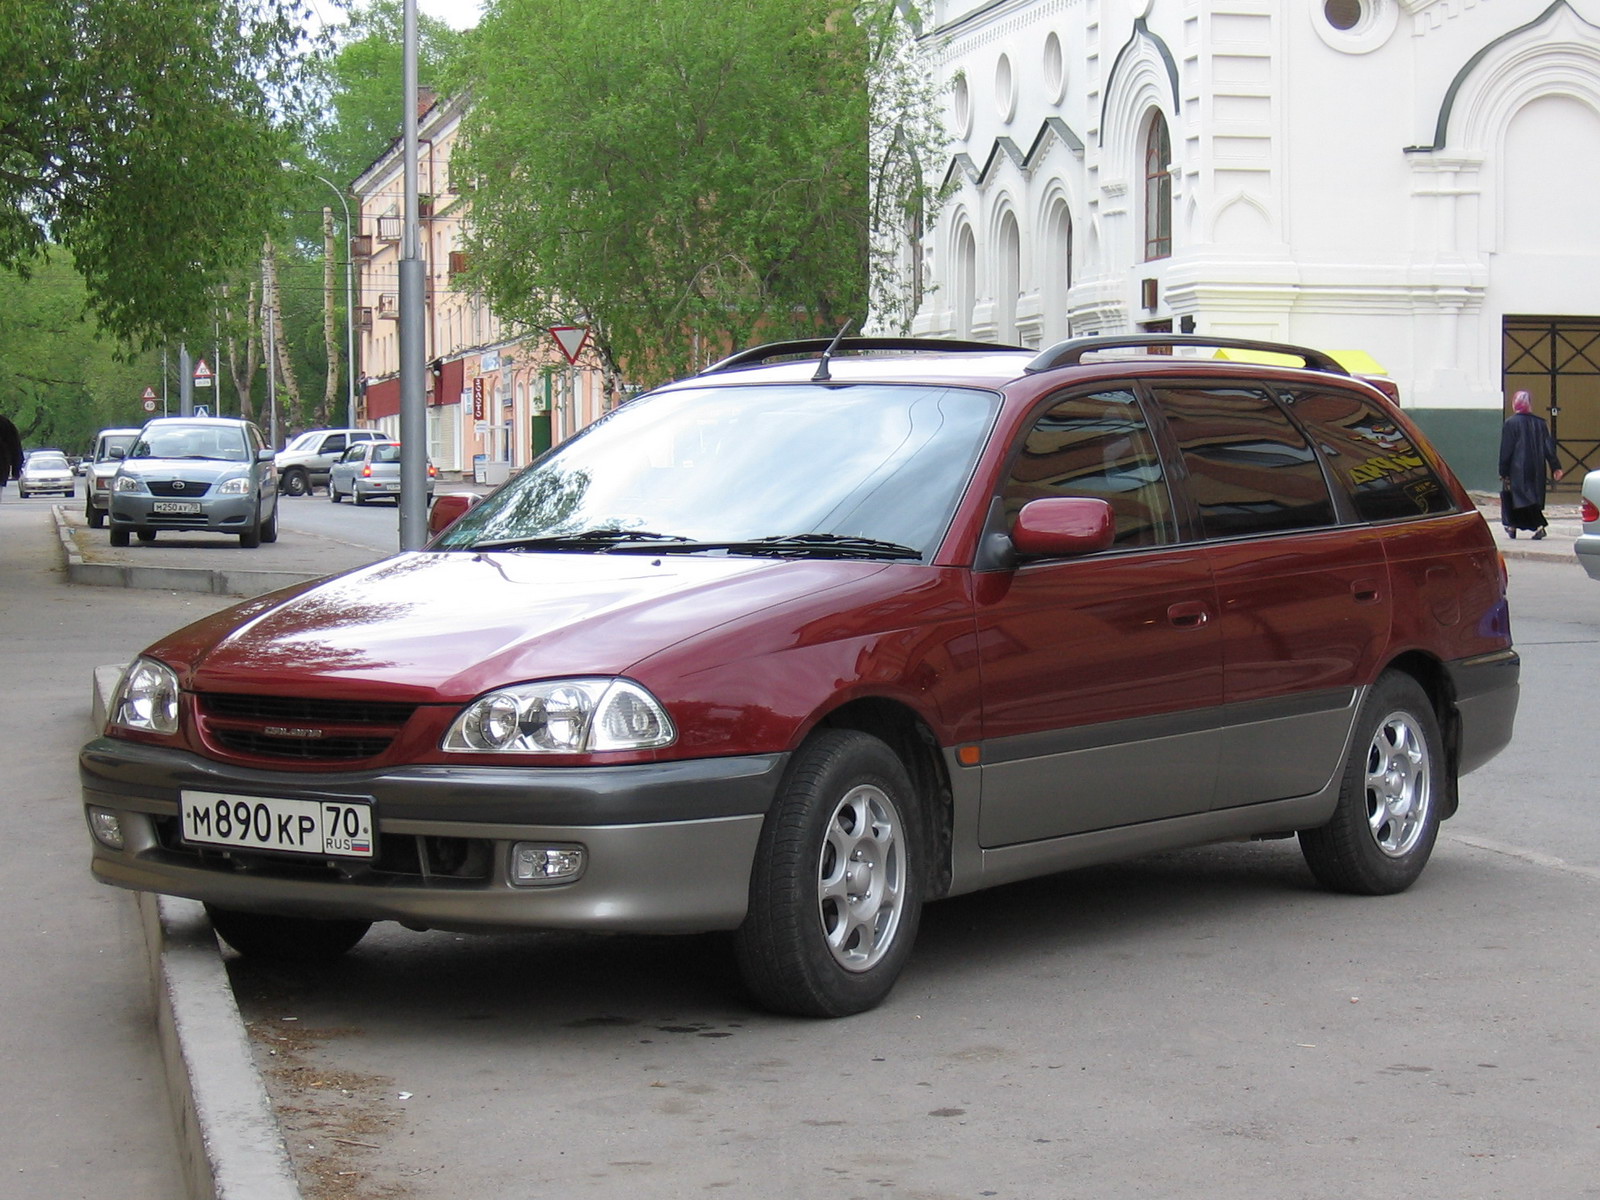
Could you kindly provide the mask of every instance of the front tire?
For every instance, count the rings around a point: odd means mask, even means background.
[[[157,531],[153,529],[137,529],[136,534],[138,541],[146,544],[153,543],[156,539]]]
[[[262,540],[262,524],[258,508],[257,520],[250,527],[239,534],[241,548],[258,548]]]
[[[205,909],[217,934],[244,957],[286,962],[325,963],[337,959],[356,945],[370,928],[371,922],[362,920],[316,919],[239,911],[206,904]]]
[[[774,1011],[801,1016],[838,1017],[870,1010],[887,996],[910,954],[920,920],[924,878],[922,813],[904,765],[883,741],[854,730],[823,730],[797,751],[762,831],[752,875],[749,911],[734,940],[741,975],[756,1000]]]
[[[127,547],[130,543],[130,530],[126,527],[120,527],[114,524],[110,528],[108,533],[109,543],[112,547]]]
[[[1330,890],[1365,895],[1385,895],[1404,891],[1419,877],[1435,845],[1449,769],[1432,704],[1420,685],[1410,676],[1391,671],[1380,677],[1362,704],[1334,815],[1327,825],[1298,832],[1302,852],[1315,877]]]
[[[94,506],[92,499],[86,497],[85,512],[86,524],[91,528],[98,529],[103,527],[105,523],[105,513]]]
[[[278,512],[275,506],[272,513],[262,524],[260,531],[260,539],[262,543],[276,543],[278,536]]]

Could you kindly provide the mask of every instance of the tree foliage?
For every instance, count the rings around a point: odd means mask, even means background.
[[[119,425],[140,426],[146,417],[140,404],[145,387],[162,390],[160,355],[150,352],[128,361],[116,353],[116,344],[98,336],[84,315],[86,293],[82,279],[72,267],[70,253],[56,251],[26,281],[13,273],[0,272],[0,395],[5,395],[5,413],[16,423],[27,447],[55,446],[71,453],[86,450],[99,428]]]
[[[255,260],[263,237],[281,213],[281,159],[292,144],[290,125],[300,103],[299,77],[307,41],[305,12],[299,0],[8,0],[0,34],[0,60],[8,64],[0,83],[0,268],[29,270],[51,245],[69,248],[85,281],[87,301],[103,327],[117,337],[144,343],[212,326],[212,290],[230,271]]]
[[[831,333],[845,318],[863,319],[868,299],[869,185],[866,30],[833,0],[587,0],[494,0],[477,31],[469,73],[473,99],[453,170],[473,195],[469,244],[476,277],[500,316],[530,324],[588,324],[610,365],[640,383],[676,375],[751,338]]]

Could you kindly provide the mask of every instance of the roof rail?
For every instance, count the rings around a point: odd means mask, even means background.
[[[965,352],[1020,351],[1028,348],[1001,343],[932,338],[860,336],[837,339],[828,337],[787,341],[757,346],[738,352],[698,372],[702,376],[743,367],[753,366],[783,357],[820,356],[832,346],[836,352],[861,352],[881,350],[898,350],[932,352]]]
[[[1200,335],[1161,333],[1103,335],[1068,339],[1041,351],[1024,369],[1031,374],[1078,364],[1085,354],[1111,349],[1184,346],[1223,349],[1240,349],[1301,358],[1306,369],[1347,376],[1349,372],[1330,355],[1310,348],[1282,343]]]

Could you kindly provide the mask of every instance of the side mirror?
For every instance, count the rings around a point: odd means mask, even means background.
[[[256,455],[256,460],[260,462],[273,462],[275,458],[275,454],[273,450],[269,448],[265,448],[258,451]]]
[[[439,493],[435,498],[430,509],[427,524],[427,533],[430,538],[440,533],[481,501],[482,497],[476,493],[466,492]]]
[[[1009,536],[1015,552],[1020,558],[1053,558],[1079,556],[1109,549],[1115,542],[1115,519],[1110,505],[1104,500],[1087,497],[1057,497],[1035,500],[1023,505]]]
[[[120,460],[125,458],[127,453],[127,447],[121,446],[112,446],[107,449],[106,456],[107,460]]]

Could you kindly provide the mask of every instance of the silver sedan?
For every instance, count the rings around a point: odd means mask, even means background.
[[[1600,470],[1587,472],[1582,487],[1582,532],[1574,545],[1577,558],[1591,578],[1600,580]]]

